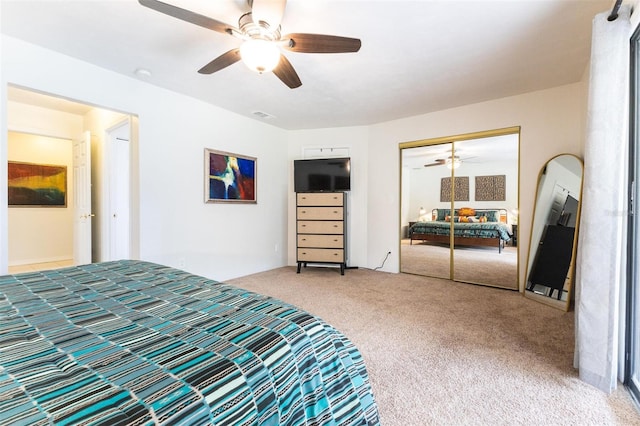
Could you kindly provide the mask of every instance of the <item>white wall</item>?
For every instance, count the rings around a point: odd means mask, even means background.
[[[280,129],[229,112],[193,99],[3,35],[1,63],[0,112],[6,111],[6,84],[13,84],[65,97],[109,109],[133,114],[139,116],[140,222],[140,255],[142,259],[178,266],[198,274],[222,280],[286,265],[287,229],[288,158],[287,133]],[[257,157],[258,191],[258,204],[204,204],[204,151],[206,147]],[[0,274],[7,271],[7,208],[0,208]],[[0,205],[6,205],[6,161],[0,161]],[[3,119],[0,130],[0,158],[6,158],[7,142],[7,124]],[[47,64],[47,73],[42,73],[42,63]]]
[[[585,83],[580,83],[369,126],[295,131],[287,132],[198,101],[8,37],[2,36],[2,109],[6,108],[6,84],[11,83],[138,115],[140,131],[140,254],[142,258],[185,268],[200,274],[223,279],[295,263],[295,240],[292,159],[301,158],[303,147],[350,147],[353,175],[349,217],[350,265],[373,268],[381,265],[388,251],[393,252],[381,270],[399,272],[398,250],[400,222],[399,143],[408,141],[515,126],[521,126],[520,179],[520,247],[527,247],[538,171],[549,158],[564,152],[582,155],[586,97]],[[207,147],[258,157],[258,205],[203,204],[203,151]],[[0,251],[6,253],[7,210],[0,210]],[[6,153],[6,124],[2,123],[0,153]],[[0,187],[6,187],[6,164],[0,163]],[[45,77],[39,72],[41,63],[51,64]],[[0,272],[6,268],[6,256],[0,256]],[[520,249],[520,263],[525,265],[527,252]]]
[[[83,125],[81,116],[75,114],[67,113],[16,102],[7,102],[7,125],[9,130],[64,139],[72,139],[76,138],[81,134]]]
[[[288,157],[289,171],[289,178],[287,191],[288,197],[288,211],[289,215],[288,226],[288,265],[295,265],[296,257],[295,196],[293,182],[293,160],[303,158],[303,152],[305,148],[349,148],[351,160],[351,190],[348,194],[348,216],[347,221],[348,253],[348,266],[366,266],[368,262],[366,254],[367,234],[367,198],[368,194],[367,181],[367,176],[370,171],[367,161],[369,132],[367,127],[346,127],[344,128],[292,131],[288,134],[289,145]],[[386,173],[386,170],[380,170],[375,173]]]
[[[39,138],[43,141],[49,141],[45,151],[30,149],[29,153],[19,154],[29,163],[39,158],[50,164],[61,162],[68,165],[68,189],[67,208],[59,211],[49,208],[30,211],[12,208],[7,211],[9,233],[5,234],[0,230],[0,236],[5,235],[0,241],[0,247],[7,245],[0,253],[7,253],[9,263],[13,265],[28,263],[46,262],[73,258],[72,233],[74,208],[73,201],[73,171],[71,166],[72,154],[71,140],[79,135],[82,129],[82,118],[76,115],[9,101],[7,107],[6,125],[8,130],[34,135],[54,138]],[[7,145],[7,157],[0,155],[0,157],[16,160],[14,143]],[[53,228],[46,230],[43,220],[54,220]],[[40,218],[37,228],[29,224],[34,218],[34,214]],[[4,197],[6,193],[6,183],[0,193]],[[6,166],[6,162],[0,160],[0,169]],[[49,235],[43,239],[40,235]],[[0,259],[1,266],[4,259]],[[2,176],[7,176],[5,171]],[[2,205],[7,205],[5,200]]]
[[[21,162],[63,166],[67,166],[67,205],[63,207],[12,207],[8,209],[9,239],[8,261],[10,265],[15,265],[73,259],[73,186],[72,145],[69,139],[50,138],[42,136],[23,133],[10,132],[8,136],[8,160]]]

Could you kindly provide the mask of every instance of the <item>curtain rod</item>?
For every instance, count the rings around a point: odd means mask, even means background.
[[[616,1],[612,9],[611,13],[608,17],[607,20],[609,21],[613,21],[617,19],[618,17],[618,12],[621,6],[622,2],[622,0],[616,0]]]

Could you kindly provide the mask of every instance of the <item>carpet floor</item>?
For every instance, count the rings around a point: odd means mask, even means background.
[[[500,253],[496,247],[471,247],[459,246],[453,251],[454,255],[454,279],[457,281],[479,283],[504,288],[518,290],[518,267],[517,263],[518,253],[517,247],[507,245]],[[403,239],[401,245],[401,272],[448,279],[450,272],[450,248],[445,245],[415,241],[411,245],[408,239]]]
[[[640,416],[627,391],[621,384],[613,394],[607,395],[580,380],[573,366],[574,330],[574,312],[566,313],[525,298],[517,292],[406,274],[393,274],[362,269],[346,271],[343,277],[336,268],[306,268],[298,275],[293,267],[284,267],[227,281],[231,284],[286,301],[322,318],[347,335],[361,351],[365,360],[383,426],[432,425],[640,425]]]

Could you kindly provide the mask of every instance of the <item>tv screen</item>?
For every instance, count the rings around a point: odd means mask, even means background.
[[[350,158],[329,158],[326,159],[294,160],[294,192],[300,192],[340,191],[350,191]]]

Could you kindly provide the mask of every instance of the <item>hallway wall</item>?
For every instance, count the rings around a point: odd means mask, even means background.
[[[12,207],[8,208],[9,265],[49,262],[69,259],[73,258],[73,184],[72,147],[71,140],[55,138],[15,132],[8,132],[8,160],[22,162],[58,166],[62,165],[67,167],[67,205],[63,207]]]

